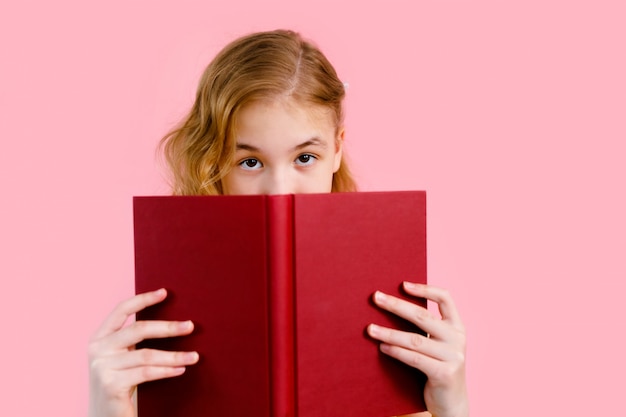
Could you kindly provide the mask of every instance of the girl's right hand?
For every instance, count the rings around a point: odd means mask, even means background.
[[[172,352],[149,349],[135,349],[135,344],[147,339],[172,337],[186,335],[193,331],[193,323],[189,321],[180,322],[168,321],[137,321],[127,326],[123,326],[128,318],[145,308],[163,301],[167,295],[165,288],[155,291],[137,295],[118,304],[92,337],[89,344],[90,384],[89,417],[135,417],[135,411],[132,396],[137,385],[144,382],[181,375],[185,370],[185,366],[194,364],[199,360],[198,352]]]

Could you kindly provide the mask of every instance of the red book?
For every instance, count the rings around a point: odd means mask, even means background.
[[[371,295],[377,290],[401,296],[402,280],[426,283],[426,211],[425,192],[401,192],[195,197],[134,197],[136,293],[166,287],[170,295],[164,302],[138,313],[138,320],[193,320],[196,330],[189,336],[143,342],[140,346],[168,350],[199,351],[200,361],[179,377],[142,384],[138,390],[139,417],[182,416],[328,417],[341,416],[387,417],[424,410],[423,394],[424,374],[379,352],[377,342],[366,336],[365,328],[370,322],[416,332],[415,326],[374,306]],[[412,300],[425,307],[426,300]]]

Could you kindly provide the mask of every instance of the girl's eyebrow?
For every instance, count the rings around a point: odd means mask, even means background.
[[[327,143],[318,138],[314,137],[296,146],[291,150],[295,151],[310,146],[319,146],[325,149],[327,148]],[[236,145],[236,150],[245,150],[253,152],[260,152],[260,149],[254,146],[245,143],[237,142]]]
[[[249,151],[258,152],[260,151],[259,148],[243,143],[238,143],[240,142],[236,143],[236,150],[245,150]]]
[[[326,142],[316,137],[314,137],[294,147],[293,150],[299,150],[306,147],[311,146],[319,146],[324,149],[328,148]]]

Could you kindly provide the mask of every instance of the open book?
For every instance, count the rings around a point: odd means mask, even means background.
[[[202,417],[243,416],[276,417],[390,416],[424,411],[423,394],[424,374],[379,352],[378,343],[366,336],[365,329],[369,322],[416,332],[415,326],[375,307],[370,297],[377,290],[402,296],[400,287],[403,280],[426,283],[426,204],[424,191],[314,194],[268,196],[134,197],[136,293],[165,287],[170,295],[163,303],[138,313],[138,320],[193,320],[196,330],[189,336],[143,342],[140,346],[168,350],[196,350],[201,360],[179,377],[142,384],[138,390],[139,417]],[[425,300],[412,300],[425,307]]]

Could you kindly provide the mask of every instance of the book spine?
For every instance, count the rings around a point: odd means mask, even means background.
[[[270,382],[271,417],[295,417],[295,377],[294,284],[293,215],[293,195],[280,195],[278,196],[267,196],[268,256],[268,290],[269,306]]]

